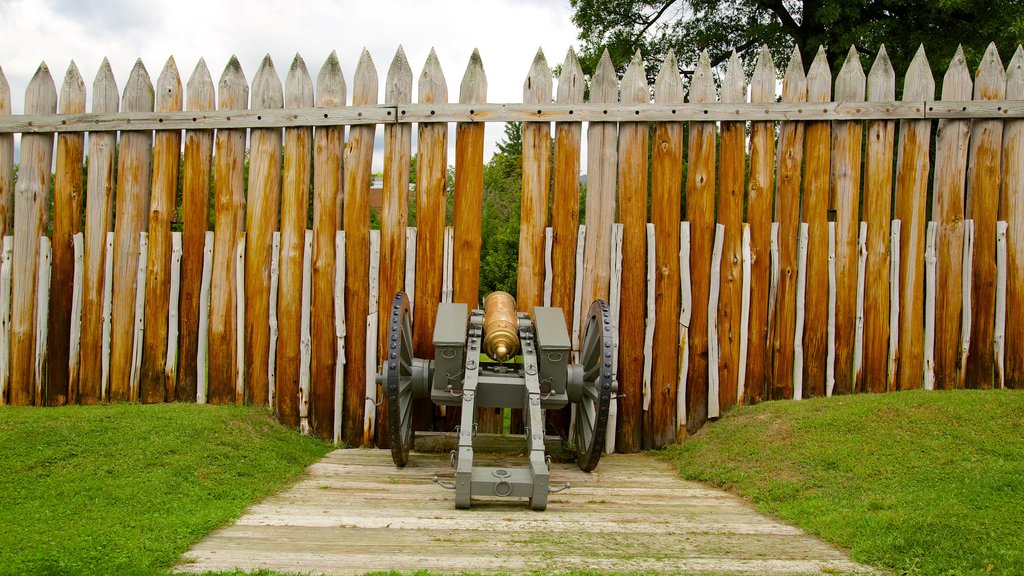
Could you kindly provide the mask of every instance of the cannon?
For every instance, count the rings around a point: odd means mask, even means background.
[[[469,509],[473,495],[529,499],[531,509],[546,510],[548,494],[569,487],[550,488],[548,459],[545,454],[543,410],[575,405],[573,422],[569,436],[579,468],[589,472],[596,468],[604,450],[610,400],[618,393],[612,372],[613,334],[607,303],[598,299],[590,306],[584,326],[578,365],[570,362],[571,346],[562,309],[553,307],[535,307],[532,315],[517,311],[514,297],[502,291],[489,294],[484,302],[484,310],[471,310],[463,303],[440,303],[433,332],[434,360],[414,358],[410,304],[406,294],[398,292],[391,307],[386,354],[378,380],[388,401],[388,431],[393,462],[399,467],[407,465],[413,440],[412,420],[415,399],[428,398],[436,405],[461,407],[457,449],[453,451],[454,482],[434,481],[455,492],[455,508]],[[473,466],[476,407],[500,408],[523,408],[529,464],[522,468]]]

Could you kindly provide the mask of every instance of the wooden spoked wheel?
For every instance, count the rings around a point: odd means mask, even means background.
[[[604,450],[609,408],[612,395],[616,393],[612,372],[613,350],[613,336],[608,305],[604,300],[597,300],[591,305],[585,326],[580,360],[583,368],[583,382],[581,398],[576,407],[575,432],[574,437],[577,453],[577,462],[581,470],[589,472],[596,468]]]
[[[387,345],[387,356],[383,372],[385,388],[388,401],[388,423],[390,444],[393,460],[396,466],[403,467],[407,464],[412,440],[412,417],[413,395],[412,376],[413,370],[412,321],[408,297],[403,291],[395,295],[392,306]]]

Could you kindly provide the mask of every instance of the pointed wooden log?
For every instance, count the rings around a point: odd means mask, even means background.
[[[205,238],[210,226],[210,189],[213,142],[213,130],[186,130],[184,140],[182,187],[182,257],[180,311],[179,378],[175,391],[175,397],[178,402],[195,402],[197,395],[197,352],[199,328],[199,305],[203,270]],[[215,110],[215,90],[211,76],[204,60],[200,58],[186,86],[186,109],[195,112]]]
[[[232,360],[236,357],[235,314],[236,270],[235,247],[239,236],[243,231],[246,202],[244,194],[243,178],[246,129],[223,129],[216,132],[214,163],[214,244],[210,298],[209,357],[215,360],[209,363],[207,401],[213,404],[234,402],[235,364]],[[249,87],[237,58],[232,57],[223,72],[218,87],[218,109],[238,110],[247,108]]]
[[[691,252],[690,257],[693,311],[689,331],[689,353],[687,383],[687,431],[692,434],[702,427],[707,418],[708,372],[708,321],[716,321],[707,317],[710,288],[710,271],[715,222],[715,165],[716,131],[714,123],[690,122],[688,129],[689,139],[688,146],[686,190],[686,217],[690,224]],[[691,81],[689,99],[690,104],[713,103],[716,99],[716,90],[706,50],[701,56]]]
[[[246,402],[261,406],[269,405],[268,359],[269,349],[269,289],[273,233],[278,227],[281,196],[282,133],[280,128],[252,129],[250,136],[248,189],[246,193],[245,228],[246,232],[245,273],[244,283],[246,299],[244,314],[244,346],[247,370],[245,396]],[[263,60],[254,77],[251,90],[252,109],[275,109],[283,107],[285,97],[281,82],[271,59],[268,54]],[[311,107],[313,103],[312,84],[302,59],[297,54],[288,72],[288,97],[290,107]]]
[[[176,214],[176,208],[181,146],[181,131],[157,131],[154,143],[152,173],[152,193],[148,216],[148,252],[146,282],[147,305],[145,309],[145,326],[140,375],[140,401],[147,403],[173,401],[175,397],[175,382],[168,382],[165,375],[167,349],[169,298],[172,247],[171,238],[171,221]],[[178,71],[172,56],[168,60],[156,84],[156,111],[163,112],[181,111],[183,104],[183,91]]]
[[[930,168],[929,143],[931,136],[932,122],[928,120],[902,120],[900,126],[896,171],[895,218],[900,220],[899,323],[901,327],[923,326],[924,322],[925,241],[928,176]],[[924,379],[924,338],[921,331],[912,329],[899,330],[896,355],[897,364],[895,381],[890,383],[890,387],[900,390],[920,388]],[[935,83],[922,45],[914,56],[905,77],[902,97],[904,101],[922,101],[935,99]]]
[[[848,394],[854,391],[853,351],[856,309],[858,211],[861,182],[863,135],[863,123],[859,121],[837,121],[833,123],[831,181],[832,207],[836,213],[836,269],[837,277],[835,394]],[[839,102],[864,102],[866,80],[856,48],[851,47],[836,79],[835,100]]]
[[[993,338],[996,292],[996,225],[998,214],[1001,174],[1001,151],[1003,136],[1003,121],[999,119],[979,119],[972,121],[968,171],[966,216],[974,221],[974,246],[971,298],[972,316],[970,346],[967,359],[965,384],[969,388],[992,388],[994,384],[994,355]],[[1006,75],[995,44],[988,47],[979,67],[974,87],[974,100],[1003,100],[1006,88]]]
[[[0,134],[0,239],[11,234],[10,226],[14,185],[13,178],[14,156],[14,135],[10,133]],[[10,87],[2,68],[0,68],[0,116],[6,116],[12,114]]]
[[[546,122],[532,122],[523,124],[523,176],[520,223],[520,246],[518,266],[517,300],[518,310],[532,314],[533,308],[542,304],[543,287],[544,233],[548,218],[547,207],[549,196],[548,186],[550,179],[550,124]],[[538,50],[523,87],[523,102],[527,104],[548,104],[552,99],[552,76],[542,51]]]
[[[803,397],[820,397],[825,395],[827,349],[828,293],[824,288],[828,285],[828,204],[830,181],[831,124],[827,122],[807,122],[805,128],[804,189],[801,220],[808,224],[807,285],[812,288],[807,292],[804,307],[805,318],[803,344],[803,374],[802,379]],[[807,76],[808,88],[808,102],[819,103],[831,102],[832,77],[824,48],[820,47],[811,65]]]
[[[64,133],[57,136],[54,183],[54,202],[53,215],[51,289],[48,304],[47,353],[47,404],[53,406],[77,402],[77,391],[69,388],[69,356],[74,258],[73,236],[81,231],[82,213],[84,203],[82,169],[84,150],[84,133]],[[70,114],[86,112],[86,87],[76,65],[72,61],[66,73],[59,97],[58,112]]]
[[[739,347],[741,339],[742,271],[742,235],[743,209],[745,198],[745,122],[728,122],[721,125],[721,148],[719,166],[718,222],[724,225],[723,248],[721,259],[720,294],[717,308],[718,340],[715,344],[718,350],[719,407],[726,409],[737,404],[738,367]],[[735,50],[728,63],[722,89],[722,103],[742,104],[746,103],[746,84],[743,64]],[[668,317],[675,317],[675,308],[669,308]]]
[[[651,152],[651,203],[659,208],[651,212],[657,249],[654,254],[656,271],[654,304],[660,318],[665,319],[655,324],[652,366],[651,406],[645,424],[646,444],[656,447],[664,446],[675,441],[678,430],[677,416],[679,369],[678,357],[680,353],[679,343],[680,325],[675,319],[680,315],[680,270],[679,266],[683,145],[683,123],[662,122],[654,125]],[[655,102],[659,104],[679,104],[684,102],[684,89],[675,54],[670,51],[663,64],[655,83]]]
[[[747,193],[747,219],[750,238],[750,299],[748,330],[741,336],[746,339],[746,356],[743,370],[744,404],[755,404],[765,398],[765,384],[769,375],[770,364],[766,354],[768,343],[767,307],[769,283],[769,249],[775,175],[774,165],[775,151],[774,122],[753,122],[751,128],[749,162],[750,168]],[[751,103],[775,102],[776,73],[768,47],[762,47],[752,78],[751,87]]]
[[[961,320],[963,247],[964,189],[966,178],[970,122],[965,120],[940,120],[936,132],[932,219],[938,223],[937,252],[937,274],[935,340],[935,389],[950,389],[957,387],[959,367]],[[941,99],[945,101],[965,101],[971,99],[973,85],[962,48],[958,48],[943,79]]]
[[[598,299],[608,299],[609,289],[611,238],[609,231],[614,218],[617,157],[616,147],[617,127],[615,123],[591,122],[588,126],[588,136],[586,219],[588,233],[585,242],[584,267],[587,273],[583,279],[582,297],[583,309],[589,309],[590,303]],[[616,103],[618,98],[618,84],[615,70],[606,49],[602,54],[590,83],[590,103]],[[580,317],[579,324],[585,320]]]
[[[335,327],[334,283],[336,261],[335,242],[339,224],[338,201],[342,194],[342,156],[344,144],[344,126],[316,128],[314,136],[313,211],[311,322],[311,391],[310,422],[313,432],[322,438],[331,438],[333,434],[337,357]],[[331,52],[317,76],[316,107],[342,107],[346,101],[346,90],[344,78],[336,53]]]
[[[1024,120],[1005,121],[1003,136],[1003,170],[1000,219],[1007,222],[1007,268],[1005,358],[1005,384],[1007,388],[1018,389],[1024,388],[1024,192]],[[1019,45],[1007,68],[1007,81],[1005,99],[1010,100],[1024,100],[1024,48]]]
[[[14,194],[14,237],[12,278],[9,405],[43,404],[44,399],[35,395],[37,387],[35,363],[36,341],[36,287],[39,252],[39,238],[42,233],[50,186],[54,139],[53,134],[23,134],[21,142],[19,172]],[[55,113],[57,108],[57,93],[47,66],[44,62],[38,68],[25,92],[25,113],[30,114]]]
[[[862,221],[867,223],[868,236],[867,241],[866,277],[870,280],[865,286],[864,303],[864,328],[863,357],[860,374],[856,378],[858,391],[885,392],[888,387],[889,310],[890,230],[893,183],[893,153],[895,122],[890,120],[872,120],[866,124],[866,146],[864,164],[864,193]],[[880,48],[867,77],[868,100],[876,102],[895,101],[895,73],[883,44]]]
[[[775,208],[775,217],[778,223],[779,239],[778,283],[776,288],[775,309],[769,327],[769,342],[772,364],[771,399],[789,399],[793,397],[794,341],[796,314],[796,278],[800,216],[799,210],[802,163],[804,152],[804,126],[802,122],[781,122],[779,130]],[[782,98],[784,102],[802,102],[807,100],[807,82],[801,58],[797,57],[791,61],[784,77]]]
[[[280,216],[280,250],[278,296],[278,340],[276,350],[275,400],[279,421],[296,429],[302,421],[303,401],[309,402],[300,387],[304,379],[302,368],[302,320],[303,266],[306,259],[305,242],[311,178],[312,130],[304,127],[286,129],[285,133]],[[312,107],[314,100],[311,81],[301,58],[296,58],[290,68],[285,104],[287,108]]]
[[[375,131],[374,124],[351,127],[344,158],[344,208],[343,221],[346,234],[346,260],[345,305],[346,325],[353,328],[347,332],[345,344],[344,407],[342,439],[352,446],[362,444],[365,396],[366,352],[365,330],[360,328],[365,326],[368,312],[369,234],[369,213],[368,202]],[[352,105],[377,104],[378,76],[369,53],[364,49],[357,66],[353,82]],[[445,157],[430,162],[435,163],[440,160],[441,182],[437,200],[443,207]],[[421,334],[426,324],[417,324],[417,332]],[[421,155],[417,166],[423,170],[424,159]],[[422,188],[427,179],[417,179]],[[446,143],[438,146],[442,152],[446,149]],[[434,293],[435,298],[439,298],[439,288]],[[425,145],[421,132],[420,146]],[[422,171],[417,176],[426,176]],[[424,205],[418,204],[418,210]]]
[[[616,447],[620,453],[636,452],[643,448],[642,423],[644,340],[644,314],[646,298],[646,235],[648,179],[648,124],[638,123],[620,123],[619,140],[619,212],[618,221],[622,223],[622,250],[625,257],[622,262],[620,295],[625,305],[620,308],[618,319],[619,338],[617,375],[619,387],[618,417]],[[622,104],[646,104],[650,97],[643,61],[638,50],[628,66],[622,80],[620,100]]]
[[[384,127],[384,166],[381,216],[380,293],[377,310],[370,310],[377,313],[378,326],[377,359],[384,359],[386,352],[386,344],[391,314],[390,309],[394,295],[403,289],[405,283],[406,249],[412,124],[389,124]],[[403,48],[399,46],[389,68],[385,84],[385,103],[392,105],[409,104],[412,100],[413,74]],[[389,447],[387,396],[381,390],[378,396],[381,400],[376,409],[376,446],[383,448]],[[455,178],[465,178],[465,167],[460,159],[457,163],[459,172]],[[460,195],[456,193],[456,215],[459,210]],[[463,139],[460,132],[460,144],[464,145]],[[458,226],[460,216],[454,218]],[[480,57],[474,52],[477,62]]]

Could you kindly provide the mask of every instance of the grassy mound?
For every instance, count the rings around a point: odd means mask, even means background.
[[[959,391],[861,395],[796,402],[772,402],[733,411],[689,440],[665,451],[686,478],[718,484],[750,498],[761,509],[849,549],[855,560],[907,574],[1024,574],[1024,391]]]
[[[277,424],[266,410],[248,407],[168,404],[148,406],[126,405],[53,408],[0,408],[0,574],[141,574],[166,572],[188,546],[215,528],[237,517],[249,504],[273,492],[330,449],[328,444],[302,436]]]

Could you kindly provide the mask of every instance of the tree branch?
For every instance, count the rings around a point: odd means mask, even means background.
[[[664,14],[677,0],[667,0],[664,4],[645,24],[642,29],[638,32],[637,37],[638,39],[646,33]]]

